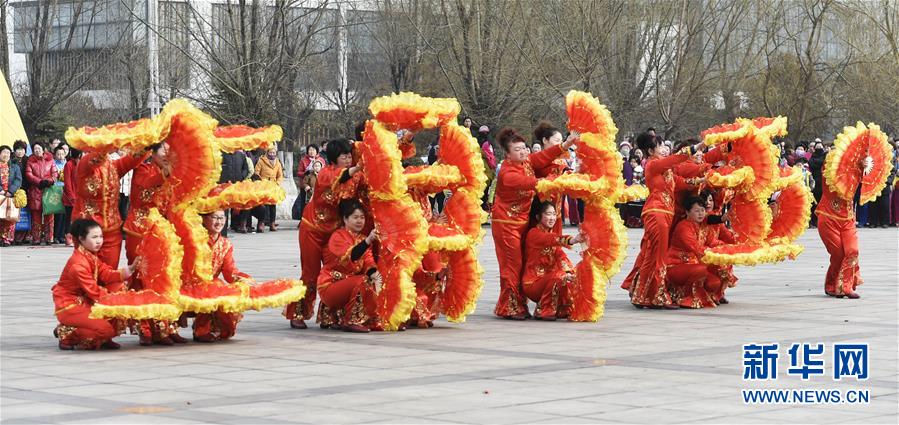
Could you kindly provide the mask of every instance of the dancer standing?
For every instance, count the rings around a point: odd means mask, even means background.
[[[662,158],[655,138],[650,133],[643,133],[638,136],[636,141],[639,148],[650,156],[646,163],[645,172],[646,184],[650,190],[650,194],[644,205],[641,216],[644,223],[644,234],[641,242],[639,255],[632,271],[621,286],[629,291],[632,304],[638,308],[658,308],[677,309],[677,305],[672,303],[671,297],[665,286],[666,275],[665,260],[669,243],[669,236],[675,209],[676,190],[690,188],[685,179],[674,173],[673,168],[679,164],[688,160],[695,151],[695,147],[686,147],[690,153],[680,153]]]
[[[306,329],[305,320],[313,318],[316,295],[316,286],[321,268],[323,253],[331,235],[340,225],[337,208],[339,202],[344,199],[352,198],[356,193],[360,178],[355,176],[362,170],[360,165],[353,166],[352,145],[347,139],[336,139],[328,142],[325,149],[328,165],[322,169],[318,176],[311,200],[304,210],[299,231],[299,238],[302,282],[309,288],[303,300],[289,304],[284,312],[293,329]]]
[[[529,315],[526,298],[521,289],[521,276],[524,257],[523,239],[527,230],[529,214],[537,182],[534,169],[546,167],[576,140],[576,136],[572,135],[562,144],[547,148],[538,153],[528,156],[525,139],[513,128],[504,128],[497,134],[497,141],[505,152],[505,159],[498,175],[491,224],[500,275],[500,294],[494,313],[502,318],[516,320],[525,320]]]

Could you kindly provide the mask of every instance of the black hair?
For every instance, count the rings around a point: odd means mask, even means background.
[[[510,143],[517,142],[526,143],[525,139],[514,129],[509,127],[505,127],[499,131],[496,137],[498,144],[503,147],[504,150],[509,151],[508,146]]]
[[[539,223],[542,215],[549,207],[555,208],[555,204],[550,200],[540,201],[536,196],[532,202],[531,209],[531,217],[534,223]]]
[[[361,202],[356,199],[352,198],[350,199],[346,199],[341,201],[338,206],[338,210],[341,218],[345,219],[352,215],[355,211],[359,210],[365,213],[365,209]]]
[[[0,146],[0,152],[2,152],[4,150],[9,150],[12,155],[12,148],[8,147],[10,146],[2,145],[4,146]]]
[[[47,149],[47,145],[45,142],[41,141],[36,141],[32,143],[32,152],[36,146],[40,146],[46,153]]]
[[[648,133],[644,132],[637,136],[636,141],[636,146],[643,151],[644,154],[648,156],[650,155],[651,151],[657,147],[657,142],[654,136]]]
[[[654,132],[656,132],[656,129],[653,127],[648,127],[646,130],[647,133],[651,131]]]
[[[308,154],[310,149],[314,148],[317,151],[315,152],[319,152],[319,146],[316,144],[309,144],[311,145],[307,145],[305,149],[306,153]]]
[[[69,232],[75,240],[79,240],[87,236],[90,231],[94,228],[99,228],[101,224],[91,219],[77,219],[72,222],[70,227]]]
[[[339,157],[344,154],[352,154],[352,145],[350,140],[346,139],[333,139],[325,142],[327,145],[325,153],[325,156],[329,164],[336,164]]]
[[[358,123],[357,123],[355,127],[354,128],[354,133],[355,141],[361,141],[363,140],[363,136],[366,126],[366,121],[362,121]]]
[[[152,151],[154,154],[158,152],[158,150],[162,147],[164,142],[159,142],[149,146],[148,149]]]
[[[707,208],[706,207],[707,198],[703,198],[699,196],[689,196],[683,201],[683,206],[686,211],[689,211],[695,205],[699,205],[703,208]]]
[[[54,154],[59,151],[64,150],[65,150],[65,144],[63,143],[61,143],[53,150]]]
[[[82,151],[73,147],[69,147],[69,159],[80,159],[83,153]]]
[[[27,150],[27,143],[21,140],[16,140],[13,145],[13,150],[23,149]]]
[[[474,120],[469,116],[462,116],[460,122],[460,124],[464,124],[464,121],[467,119],[472,121],[472,125],[474,125]]]
[[[536,141],[540,141],[551,138],[556,132],[561,134],[559,130],[548,121],[540,121],[536,127],[533,132]]]

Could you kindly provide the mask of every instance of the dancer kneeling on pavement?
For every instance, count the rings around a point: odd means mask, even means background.
[[[720,292],[721,281],[718,266],[704,264],[701,260],[706,249],[720,244],[703,224],[707,214],[706,205],[707,200],[696,196],[690,196],[685,200],[686,219],[682,220],[675,226],[666,260],[667,270],[666,283],[673,300],[679,307],[692,308],[717,307],[717,296]]]
[[[212,252],[212,267],[214,279],[222,278],[229,283],[233,283],[242,278],[249,278],[250,276],[238,270],[233,257],[233,246],[230,240],[220,235],[226,222],[226,215],[222,209],[202,216],[203,224],[209,235],[208,243]],[[198,342],[211,342],[229,339],[235,335],[237,324],[242,318],[242,313],[229,313],[220,309],[211,313],[199,313],[193,321],[193,339]]]
[[[74,252],[66,264],[58,282],[52,289],[56,315],[60,324],[53,333],[59,338],[59,349],[64,350],[72,350],[77,346],[84,349],[117,349],[121,346],[111,340],[118,335],[117,323],[111,320],[90,318],[91,307],[102,296],[122,289],[124,281],[130,277],[140,261],[139,257],[128,267],[116,270],[100,260],[97,255],[103,245],[103,232],[99,223],[90,219],[78,219],[73,222],[70,229],[75,245]]]
[[[377,229],[366,235],[360,234],[365,224],[365,209],[358,200],[348,199],[339,203],[339,213],[344,225],[332,234],[324,254],[324,265],[318,279],[318,291],[323,304],[337,312],[340,321],[339,326],[331,327],[351,332],[368,332],[373,329],[378,330],[380,326],[376,313],[376,302],[381,280],[381,276],[377,269],[370,245],[378,239]]]
[[[560,235],[553,229],[558,219],[554,201],[545,201],[535,204],[532,214],[537,224],[528,231],[525,244],[526,264],[523,279],[523,289],[526,296],[537,304],[534,316],[537,320],[553,321],[559,318],[568,318],[571,303],[567,286],[574,279],[573,268],[563,249],[584,241],[582,236]]]

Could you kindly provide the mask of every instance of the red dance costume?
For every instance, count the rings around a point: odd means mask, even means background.
[[[524,258],[524,238],[527,231],[529,214],[537,182],[534,170],[546,168],[561,155],[561,145],[556,145],[535,154],[531,154],[526,161],[518,162],[507,160],[503,162],[498,175],[495,193],[495,200],[492,210],[491,227],[500,274],[500,294],[494,311],[497,316],[506,317],[528,315],[527,300],[521,289],[521,277]]]
[[[719,243],[712,238],[712,233],[708,227],[687,219],[678,223],[674,231],[667,254],[667,287],[675,303],[686,308],[693,308],[716,307],[721,284],[718,267],[704,264],[701,260],[706,248],[714,246]]]
[[[55,183],[58,177],[58,171],[51,153],[45,152],[42,158],[35,155],[29,157],[23,171],[24,177],[28,184],[27,191],[27,204],[31,217],[31,241],[36,244],[42,242],[50,243],[53,239],[54,225],[54,214],[43,215],[42,200],[43,190],[39,185],[44,179]]]
[[[96,349],[119,333],[111,320],[89,318],[91,307],[102,295],[122,289],[123,273],[107,265],[94,254],[78,245],[65,266],[58,282],[52,289],[56,315],[60,324],[57,328],[60,343],[67,346]]]
[[[376,310],[377,294],[373,283],[369,277],[370,271],[375,268],[375,261],[369,246],[364,243],[365,236],[351,232],[344,228],[339,228],[331,236],[324,254],[324,265],[318,277],[317,288],[323,304],[330,308],[338,316],[341,328],[354,325],[370,328],[378,325]]]
[[[833,191],[831,187],[824,182],[822,196],[817,205],[815,212],[818,216],[818,232],[825,247],[830,256],[830,263],[825,280],[825,292],[830,295],[841,296],[854,293],[857,286],[864,283],[860,276],[858,257],[859,251],[854,207],[852,202],[844,200]]]
[[[194,338],[207,338],[221,340],[228,339],[235,335],[237,325],[243,316],[239,313],[228,313],[220,309],[212,313],[198,313],[193,323]],[[233,283],[241,278],[250,278],[247,274],[240,272],[237,268],[233,256],[233,244],[226,238],[220,235],[209,238],[209,245],[212,251],[213,279],[223,278],[225,282]]]
[[[555,230],[539,224],[528,231],[526,241],[525,257],[527,261],[523,278],[523,290],[526,296],[537,304],[534,315],[538,318],[554,319],[567,317],[570,304],[565,278],[568,273],[573,273],[572,266],[562,247],[571,247],[571,236],[558,236]]]
[[[643,206],[642,219],[644,223],[644,233],[640,247],[640,252],[632,270],[623,283],[622,288],[629,290],[632,303],[639,306],[662,306],[671,304],[671,297],[666,288],[665,282],[666,274],[665,260],[668,248],[670,231],[674,215],[676,191],[689,188],[685,180],[673,171],[674,167],[690,158],[685,154],[679,154],[661,158],[652,158],[648,160],[645,169],[646,183],[651,193]]]
[[[534,167],[535,177],[542,178],[554,179],[566,173],[569,168],[568,164],[565,159],[560,156],[555,158],[544,167]],[[553,229],[557,235],[561,235],[563,232],[564,219],[563,221],[563,203],[565,199],[565,195],[560,195],[549,199],[554,205],[559,218],[555,224]]]
[[[354,197],[361,179],[362,172],[350,177],[343,177],[348,169],[329,164],[320,171],[311,199],[304,209],[299,231],[299,237],[301,268],[301,280],[307,287],[306,296],[300,301],[289,304],[284,313],[288,320],[304,320],[313,318],[316,295],[316,285],[322,265],[322,258],[330,236],[336,231],[340,223],[337,208],[340,201]]]
[[[122,219],[118,208],[120,188],[120,179],[129,171],[137,167],[146,156],[142,155],[129,155],[116,160],[109,160],[106,153],[88,152],[80,161],[76,171],[78,180],[77,193],[72,215],[73,220],[79,218],[92,219],[100,224],[103,232],[104,240],[103,245],[97,255],[104,262],[113,267],[118,267],[122,244]]]

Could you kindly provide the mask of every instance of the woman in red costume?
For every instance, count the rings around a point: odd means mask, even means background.
[[[233,244],[220,234],[226,222],[226,217],[223,209],[203,216],[203,224],[209,235],[209,245],[212,251],[212,266],[214,279],[222,278],[229,283],[233,283],[242,278],[249,278],[249,275],[242,273],[237,269],[233,256]],[[201,313],[197,315],[193,323],[194,341],[205,343],[229,339],[235,335],[237,324],[243,316],[239,313],[228,313],[220,309],[212,313]]]
[[[129,262],[139,255],[137,249],[146,230],[145,220],[151,208],[157,208],[163,211],[169,205],[168,198],[162,191],[162,186],[170,171],[170,165],[167,159],[168,145],[165,141],[151,146],[151,157],[135,168],[132,178],[128,214],[123,228],[126,235],[125,245],[126,257]],[[168,321],[148,320],[140,320],[140,344],[146,346],[156,343],[162,345],[171,345],[175,343],[186,343],[187,339],[180,336],[177,331],[177,325]],[[139,273],[131,280],[130,289],[139,290],[143,288]]]
[[[85,154],[78,164],[76,171],[77,179],[75,204],[73,210],[73,218],[89,218],[99,223],[104,232],[104,244],[97,255],[106,263],[113,267],[118,267],[122,244],[122,219],[118,207],[121,178],[131,170],[138,166],[146,157],[144,153],[127,155],[114,161],[109,159],[107,152],[91,152]]]
[[[377,293],[381,278],[371,251],[371,246],[377,239],[377,231],[373,230],[366,236],[361,233],[365,223],[365,212],[361,203],[356,199],[341,201],[339,208],[343,226],[335,231],[331,236],[324,254],[324,266],[316,283],[323,304],[336,311],[339,318],[339,328],[349,332],[364,333],[379,327],[376,311]]]
[[[684,203],[686,218],[678,223],[674,231],[667,254],[667,287],[673,299],[680,307],[695,308],[716,307],[721,284],[718,267],[704,264],[701,260],[706,249],[719,244],[712,237],[710,230],[704,223],[707,214],[706,201],[702,197],[690,196]]]
[[[111,340],[117,335],[116,326],[109,320],[90,318],[91,306],[102,296],[121,289],[123,281],[130,277],[138,261],[120,270],[116,270],[103,262],[97,255],[103,246],[104,238],[100,225],[91,219],[76,219],[70,229],[75,245],[74,252],[66,264],[59,280],[52,290],[56,316],[60,324],[53,333],[59,338],[59,350],[73,350],[76,346],[85,349],[95,349],[99,348],[116,349],[121,346]]]
[[[534,316],[538,320],[554,321],[558,318],[567,318],[569,305],[566,285],[573,279],[573,268],[562,247],[570,248],[574,244],[582,242],[582,236],[559,236],[554,229],[558,220],[556,207],[552,201],[545,201],[537,204],[533,214],[536,226],[527,231],[525,257],[527,261],[522,281],[523,291],[528,298],[537,303]]]
[[[822,196],[815,210],[818,217],[818,233],[830,257],[830,264],[825,277],[825,293],[831,297],[857,299],[861,296],[854,291],[863,281],[860,276],[858,257],[859,250],[856,226],[855,209],[852,200],[845,200],[839,196],[827,182],[826,179],[822,179],[823,184]]]
[[[710,238],[717,244],[737,244],[736,236],[732,230],[726,226],[727,216],[726,205],[732,197],[734,190],[726,188],[713,190],[705,189],[699,196],[706,201],[706,209],[707,213],[704,225],[707,229]],[[730,304],[725,295],[725,290],[730,287],[734,287],[738,279],[733,272],[733,265],[727,266],[709,266],[720,278],[720,289],[717,294],[713,294],[713,298],[717,304]]]
[[[643,207],[642,214],[644,225],[644,233],[641,243],[640,251],[632,271],[621,286],[629,291],[632,304],[638,308],[658,308],[677,309],[677,305],[673,303],[665,284],[666,278],[665,258],[668,249],[669,237],[675,210],[676,191],[685,189],[689,187],[685,180],[672,170],[679,164],[688,160],[695,151],[695,147],[686,147],[691,154],[681,153],[661,158],[655,137],[647,133],[641,133],[636,140],[638,147],[649,155],[645,168],[646,184],[651,192]]]
[[[316,295],[316,285],[322,265],[322,258],[330,236],[338,227],[340,223],[337,212],[338,202],[353,197],[356,193],[361,167],[352,165],[353,158],[351,142],[345,139],[336,139],[327,142],[325,150],[328,165],[322,169],[318,176],[311,200],[304,209],[299,231],[299,238],[302,280],[308,289],[305,297],[301,301],[289,304],[284,312],[292,328],[304,330],[307,326],[304,320],[313,318]]]
[[[492,210],[491,226],[500,274],[500,293],[494,313],[502,318],[516,320],[525,320],[529,315],[527,300],[521,289],[521,278],[524,256],[523,240],[527,231],[529,214],[537,182],[534,169],[544,169],[577,139],[571,135],[563,144],[549,147],[538,153],[528,156],[525,139],[512,128],[504,128],[497,134],[497,141],[505,152],[505,159],[496,180],[495,201]]]

